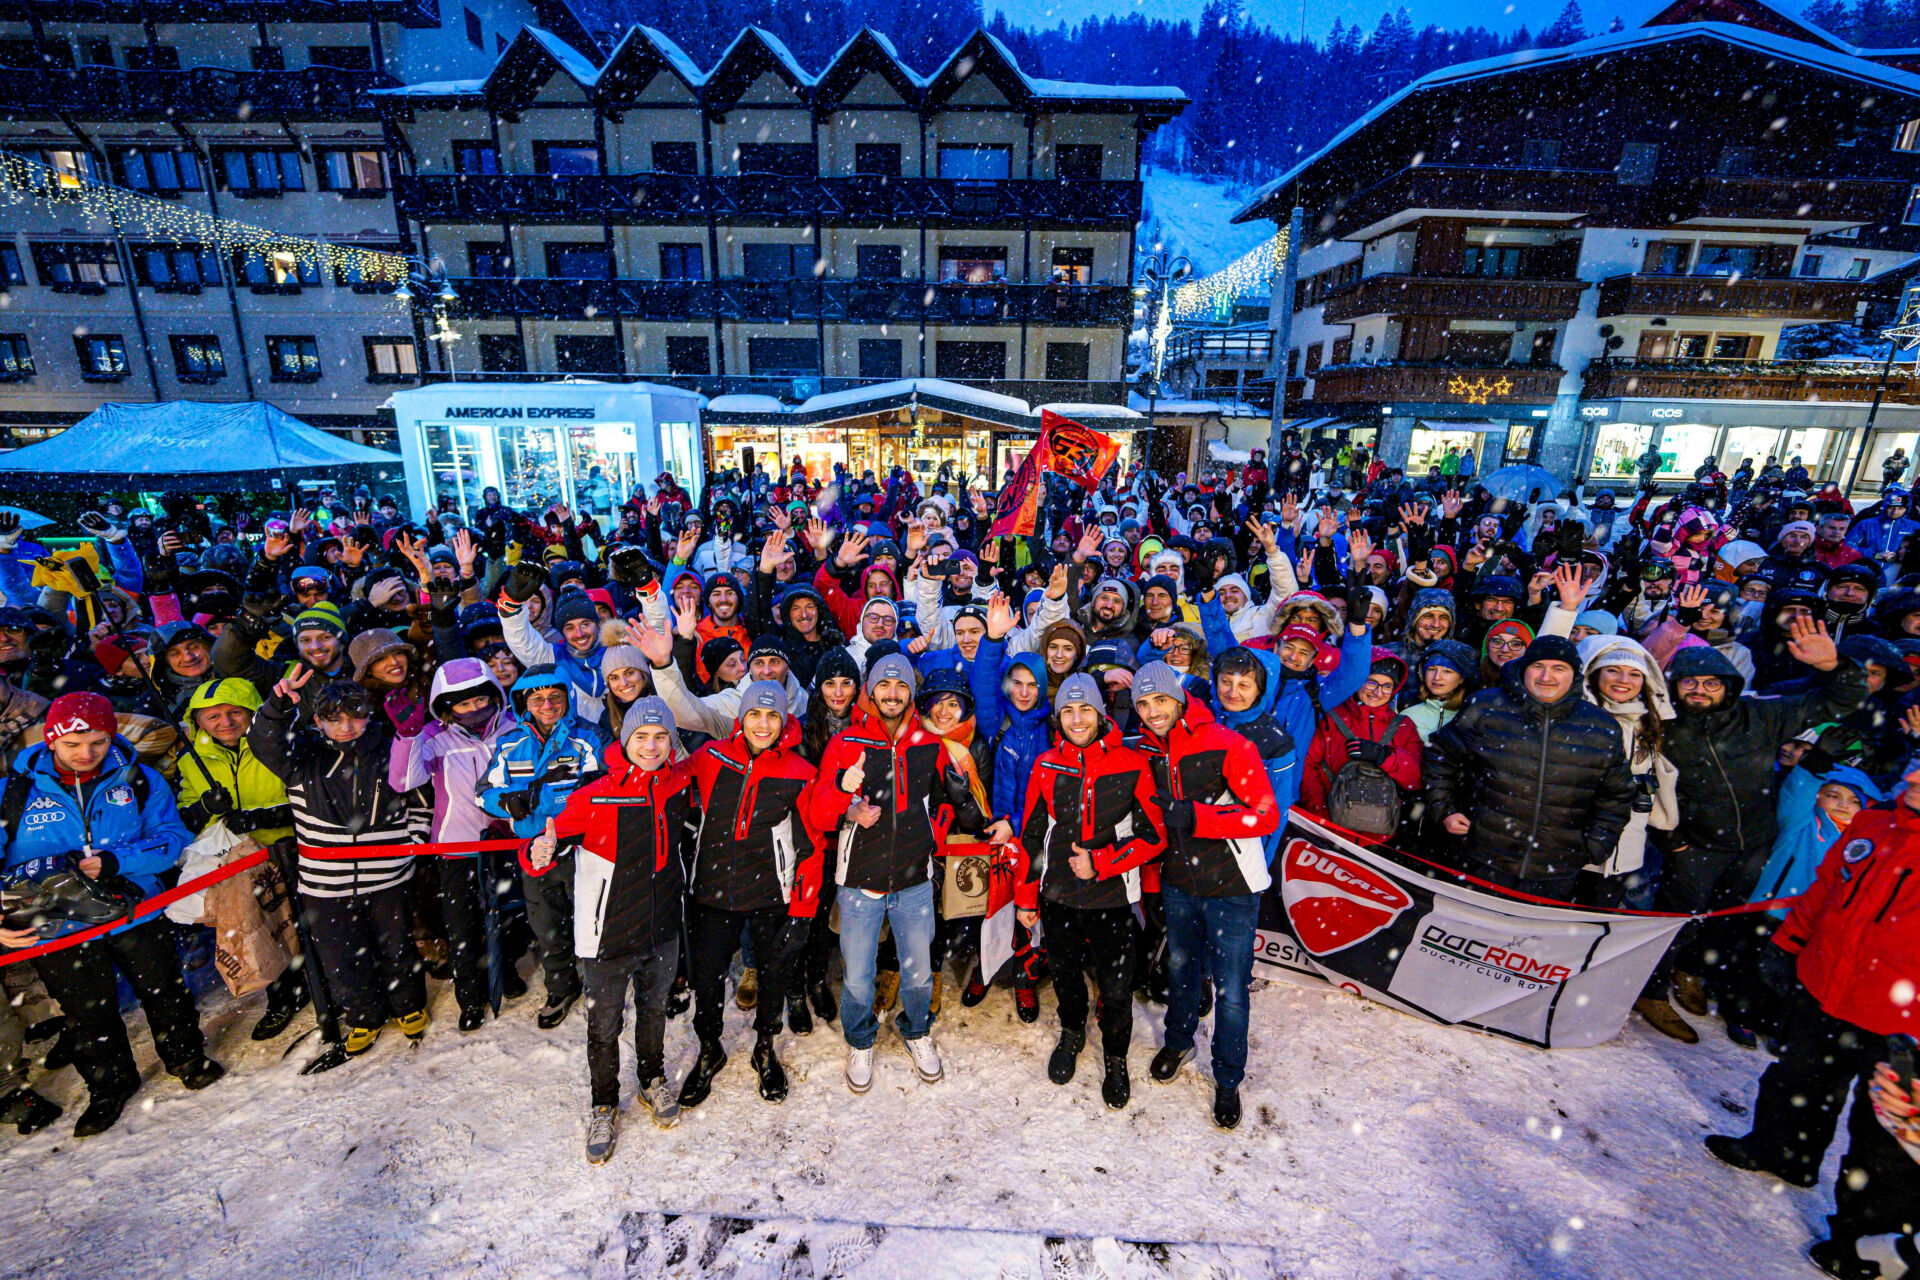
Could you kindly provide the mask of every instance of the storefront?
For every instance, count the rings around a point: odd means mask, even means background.
[[[653,384],[533,383],[449,384],[398,392],[391,398],[412,509],[418,518],[448,500],[465,516],[480,505],[485,488],[497,488],[507,505],[534,512],[559,501],[589,514],[609,517],[640,482],[650,486],[662,471],[670,472],[697,497],[705,472],[700,443],[700,395]]]
[[[1862,464],[1860,453],[1869,407],[1858,404],[1613,400],[1581,402],[1587,437],[1586,478],[1592,481],[1631,481],[1638,475],[1638,461],[1651,443],[1662,460],[1654,479],[1675,485],[1689,482],[1710,456],[1729,476],[1747,459],[1757,474],[1770,458],[1789,468],[1798,458],[1814,483],[1847,482],[1858,472],[1857,489],[1870,492],[1880,486],[1880,462],[1900,446],[1911,456],[1920,437],[1920,408],[1882,406]]]

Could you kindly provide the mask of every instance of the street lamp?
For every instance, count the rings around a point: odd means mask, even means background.
[[[450,382],[458,381],[453,359],[453,345],[462,336],[451,327],[448,318],[449,310],[460,303],[460,295],[452,286],[442,266],[429,263],[417,256],[408,256],[407,261],[407,276],[391,296],[403,305],[414,306],[425,300],[432,308],[434,327],[428,339],[442,345],[443,361]]]
[[[1155,418],[1168,339],[1172,331],[1171,292],[1194,274],[1193,263],[1185,256],[1169,256],[1159,244],[1153,250],[1141,258],[1138,278],[1133,288],[1134,297],[1145,302],[1147,328],[1149,339],[1148,391],[1149,405],[1146,429],[1149,452],[1154,438]]]

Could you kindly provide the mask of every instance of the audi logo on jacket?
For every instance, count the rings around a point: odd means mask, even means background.
[[[576,956],[595,959],[648,952],[679,936],[687,861],[698,827],[698,814],[692,803],[693,764],[687,759],[650,772],[628,761],[619,743],[605,750],[606,772],[573,792],[554,823],[558,844],[554,860],[536,870],[522,847],[521,867],[535,877],[552,870],[563,854],[578,849],[574,874],[574,923]]]
[[[1920,822],[1920,814],[1901,802],[1893,809],[1863,810],[1827,852],[1812,887],[1796,901],[1772,940],[1798,957],[1797,976],[1827,1014],[1879,1035],[1920,1033]]]
[[[1140,749],[1150,760],[1158,796],[1195,802],[1195,831],[1174,838],[1161,859],[1160,882],[1196,896],[1221,897],[1263,892],[1272,882],[1263,837],[1279,829],[1283,816],[1259,752],[1247,738],[1219,724],[1205,705],[1191,700],[1165,740],[1143,730]]]
[[[1064,739],[1039,757],[1027,793],[1025,813],[1018,836],[1008,847],[1014,860],[1016,906],[1037,910],[1041,896],[1067,907],[1087,910],[1125,907],[1141,898],[1141,867],[1160,855],[1165,845],[1165,824],[1153,799],[1155,784],[1148,755],[1122,745],[1120,731],[1109,722],[1104,733],[1083,749]],[[1096,878],[1082,881],[1070,867],[1074,843],[1090,852]]]
[[[816,778],[816,770],[793,750],[800,740],[800,720],[788,716],[780,740],[757,756],[749,748],[743,731],[737,728],[728,739],[706,743],[689,761],[702,815],[692,877],[692,897],[701,905],[742,913],[782,904],[793,917],[813,917],[818,906],[823,865],[819,829],[807,820],[802,798]]]
[[[856,705],[852,725],[829,741],[821,760],[820,779],[813,796],[812,822],[825,833],[839,828],[836,880],[843,886],[879,893],[901,892],[930,879],[932,857],[944,855],[948,833],[956,826],[977,832],[985,823],[963,777],[947,764],[945,742],[909,711],[898,738],[890,738],[883,721],[862,702]],[[869,828],[842,821],[856,796],[840,786],[843,773],[858,763],[865,774],[858,795],[881,808],[882,817]]]

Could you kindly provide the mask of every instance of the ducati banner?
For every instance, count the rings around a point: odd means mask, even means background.
[[[1468,1026],[1548,1048],[1593,1046],[1618,1034],[1636,998],[1686,917],[1625,915],[1516,901],[1419,873],[1295,813],[1290,815],[1275,876],[1286,932],[1269,932],[1264,912],[1257,957],[1289,969],[1295,956],[1341,989],[1437,1022]]]

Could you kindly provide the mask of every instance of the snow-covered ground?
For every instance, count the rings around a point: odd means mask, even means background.
[[[1150,251],[1157,241],[1172,255],[1184,254],[1192,260],[1198,277],[1218,271],[1274,236],[1276,228],[1269,220],[1236,225],[1229,221],[1251,196],[1255,187],[1151,167],[1144,172],[1144,203],[1142,232],[1139,243],[1142,252]]]
[[[1831,1201],[1719,1166],[1699,1146],[1707,1132],[1742,1131],[1764,1057],[1729,1045],[1715,1021],[1699,1047],[1681,1047],[1636,1022],[1608,1046],[1552,1053],[1428,1024],[1329,989],[1273,983],[1256,992],[1245,1123],[1230,1135],[1209,1124],[1210,1084],[1191,1067],[1167,1087],[1146,1077],[1159,1010],[1136,1002],[1133,1107],[1117,1114],[1100,1104],[1098,1055],[1089,1049],[1071,1086],[1051,1086],[1043,1068],[1056,1031],[1048,992],[1038,1026],[1020,1024],[1004,991],[972,1011],[951,1002],[937,1029],[949,1077],[935,1087],[918,1083],[896,1038],[883,1034],[873,1092],[850,1096],[836,1027],[781,1040],[794,1087],[783,1107],[760,1101],[747,1063],[749,1016],[728,1008],[730,1062],[706,1104],[665,1132],[629,1105],[614,1160],[596,1169],[581,1157],[586,1090],[582,1016],[542,1034],[529,996],[472,1037],[453,1031],[451,991],[437,990],[434,1029],[416,1050],[391,1029],[369,1057],[312,1079],[296,1074],[311,1048],[248,1042],[259,1000],[202,1002],[216,1052],[233,1074],[196,1096],[157,1071],[136,1017],[136,1045],[150,1082],[114,1131],[76,1145],[72,1112],[33,1138],[0,1137],[0,1277],[62,1277],[642,1277],[1277,1277],[1353,1280],[1817,1276],[1802,1256]],[[693,1056],[685,1018],[670,1024],[669,1059],[677,1080]],[[69,1105],[81,1091],[69,1068],[44,1086]]]

